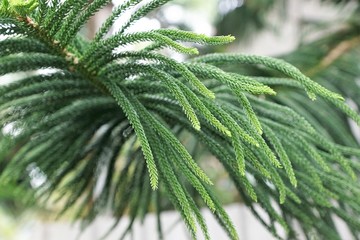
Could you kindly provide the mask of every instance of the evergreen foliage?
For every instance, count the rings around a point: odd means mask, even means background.
[[[144,219],[147,212],[155,210],[158,218],[159,239],[163,236],[161,225],[162,199],[168,199],[180,214],[194,239],[199,226],[206,239],[210,239],[206,224],[199,210],[201,204],[196,200],[199,195],[231,239],[239,239],[236,230],[212,189],[212,182],[180,140],[182,134],[187,133],[215,156],[225,168],[245,203],[265,226],[278,238],[296,239],[295,222],[299,224],[307,238],[318,236],[323,239],[341,239],[332,217],[336,215],[345,221],[355,238],[360,238],[360,192],[358,181],[360,170],[358,144],[346,137],[349,130],[344,122],[347,116],[360,125],[360,116],[345,104],[340,87],[327,84],[328,89],[310,79],[294,66],[282,60],[259,56],[235,54],[213,54],[195,57],[188,61],[180,62],[162,54],[160,50],[166,48],[185,54],[194,55],[198,53],[197,49],[182,42],[210,45],[227,44],[235,39],[231,36],[210,37],[180,30],[164,29],[133,33],[126,32],[132,24],[169,0],[154,0],[142,5],[114,35],[106,36],[115,20],[123,15],[127,10],[142,4],[142,0],[128,0],[114,10],[91,41],[82,38],[79,32],[89,18],[111,1],[105,0],[84,1],[72,0],[59,1],[33,0],[27,1],[1,0],[0,12],[0,81],[17,73],[26,73],[25,77],[0,85],[0,183],[28,186],[32,179],[27,172],[29,168],[39,169],[46,180],[40,187],[34,188],[38,201],[56,200],[62,203],[61,215],[72,209],[76,209],[74,217],[83,219],[85,226],[110,206],[112,213],[117,220],[115,226],[126,213],[131,220],[124,237],[131,229],[136,218]],[[330,121],[321,117],[317,119],[313,116],[319,103],[330,111],[342,114],[343,118]],[[337,132],[344,137],[339,141],[328,135],[319,122],[323,119],[329,128],[342,128]],[[137,51],[121,51],[118,47],[149,41],[149,46]],[[249,75],[249,70],[260,66],[264,74],[260,76]],[[306,101],[302,92],[306,92],[311,102],[307,110],[300,104]],[[257,204],[264,209],[268,216],[261,216],[256,209]],[[279,227],[286,231],[286,236],[281,236]],[[289,95],[281,95],[282,89],[286,89]],[[289,56],[289,61],[303,65]]]
[[[243,41],[250,41],[258,31],[266,29],[271,29],[274,31],[284,26],[284,24],[290,15],[286,11],[289,5],[294,5],[294,2],[282,0],[254,0],[250,1],[232,0],[218,0],[220,6],[218,7],[232,5],[233,9],[228,9],[229,11],[217,16],[216,25],[218,35],[219,34],[232,34]],[[354,23],[359,23],[360,1],[356,0],[320,0],[321,4],[330,7],[335,7],[339,9],[348,7],[354,14],[344,14],[343,18],[353,18]],[[301,25],[314,24],[320,24],[324,29],[324,20],[307,18],[305,19],[300,19]],[[333,21],[332,24],[336,24]]]

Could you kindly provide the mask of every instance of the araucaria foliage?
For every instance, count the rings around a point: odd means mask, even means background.
[[[296,111],[268,100],[267,96],[277,94],[270,86],[295,86],[303,89],[314,102],[319,97],[329,102],[360,124],[360,117],[346,105],[340,95],[326,89],[303,74],[295,67],[281,60],[268,57],[236,54],[213,54],[192,58],[188,61],[179,62],[161,53],[164,48],[190,55],[198,54],[197,49],[181,42],[209,45],[225,44],[234,40],[231,36],[208,37],[200,34],[173,29],[164,29],[131,33],[127,31],[132,24],[169,0],[154,0],[144,4],[142,0],[128,0],[114,10],[90,42],[78,34],[86,22],[98,11],[111,2],[110,0],[51,0],[2,0],[0,10],[0,82],[18,72],[23,76],[0,86],[0,169],[0,182],[28,186],[30,180],[29,169],[34,168],[46,179],[42,185],[34,189],[39,201],[54,199],[63,202],[61,215],[71,209],[75,210],[75,217],[84,219],[88,223],[110,206],[113,216],[119,220],[127,213],[131,219],[128,231],[137,217],[143,218],[148,211],[156,211],[158,218],[159,238],[162,238],[160,215],[162,210],[161,199],[168,199],[181,215],[194,239],[199,225],[206,239],[210,239],[206,224],[199,210],[199,203],[194,196],[200,196],[231,239],[238,239],[237,231],[212,190],[212,181],[200,167],[179,139],[184,134],[202,145],[221,162],[245,203],[265,226],[278,238],[279,225],[286,231],[286,238],[297,239],[294,224],[299,223],[305,235],[318,235],[322,239],[342,239],[334,226],[333,215],[343,219],[355,237],[360,235],[360,190],[358,183],[360,150],[337,145]],[[229,71],[227,66],[251,66],[263,66],[263,72],[270,70],[279,72],[276,78],[245,75],[238,71]],[[125,11],[140,6],[116,34],[108,36],[109,30]],[[135,51],[125,51],[118,48],[140,42],[151,42],[147,47]],[[259,215],[254,205],[262,206],[268,216]]]

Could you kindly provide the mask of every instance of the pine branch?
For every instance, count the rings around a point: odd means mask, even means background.
[[[318,121],[326,117],[312,116],[317,107],[327,101],[334,105],[326,108],[349,117],[360,123],[360,116],[343,102],[343,97],[308,78],[292,65],[284,61],[268,57],[234,54],[214,54],[197,57],[187,62],[179,62],[158,52],[163,47],[185,54],[198,54],[197,48],[185,46],[181,43],[213,45],[228,43],[234,39],[230,36],[211,37],[179,30],[166,29],[128,34],[124,33],[134,22],[168,1],[152,1],[141,6],[118,32],[105,39],[106,34],[123,12],[143,2],[129,0],[113,11],[92,41],[86,41],[79,36],[79,31],[89,18],[109,2],[104,0],[86,1],[52,1],[49,7],[45,1],[18,2],[2,0],[0,11],[0,57],[0,76],[8,77],[15,73],[25,73],[23,78],[0,85],[0,166],[0,182],[29,186],[32,178],[27,169],[37,168],[46,179],[40,187],[28,187],[30,193],[36,192],[37,201],[64,201],[59,216],[75,208],[74,217],[83,219],[84,226],[89,224],[110,205],[116,222],[109,230],[113,229],[125,214],[129,214],[130,222],[123,236],[129,232],[136,218],[141,218],[156,205],[158,217],[161,211],[160,200],[170,202],[181,215],[191,234],[196,239],[197,223],[207,240],[211,237],[199,209],[200,205],[195,199],[197,194],[209,208],[231,239],[239,239],[231,221],[211,189],[212,181],[200,167],[181,140],[181,136],[186,133],[200,143],[221,162],[243,200],[260,220],[275,236],[279,237],[278,223],[289,236],[295,238],[293,220],[297,220],[306,232],[313,231],[321,237],[337,240],[340,236],[329,216],[333,214],[343,218],[356,237],[359,232],[360,192],[356,182],[360,167],[355,160],[360,156],[356,148],[338,145],[322,131]],[[245,71],[226,71],[224,66],[263,65],[282,74],[287,78],[252,77]],[[278,86],[291,89],[301,103],[307,101],[296,89],[305,90],[311,99],[320,98],[301,111],[295,100],[287,102]],[[117,47],[150,41],[150,45],[137,51],[122,51]],[[271,221],[267,222],[254,209],[255,202],[262,207]],[[286,107],[270,101],[269,96],[277,94],[271,98],[285,101]],[[346,127],[340,118],[330,127]],[[107,174],[103,184],[98,176],[101,171]],[[101,182],[100,195],[95,191]]]

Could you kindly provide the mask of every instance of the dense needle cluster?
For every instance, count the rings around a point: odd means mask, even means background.
[[[221,162],[245,203],[268,229],[278,237],[280,227],[286,231],[286,238],[298,238],[294,228],[295,221],[299,223],[305,235],[317,235],[325,239],[340,239],[332,218],[336,215],[344,220],[354,236],[358,236],[360,228],[360,191],[358,183],[360,149],[339,146],[292,108],[269,101],[267,96],[276,94],[274,86],[291,86],[305,90],[311,100],[315,100],[317,96],[332,104],[360,125],[360,117],[346,105],[340,95],[328,90],[310,79],[293,66],[281,60],[267,57],[236,54],[211,54],[193,58],[181,63],[161,53],[164,48],[188,55],[199,54],[194,44],[215,45],[228,43],[234,40],[231,36],[210,37],[190,32],[173,29],[164,29],[132,33],[127,32],[132,24],[169,0],[155,0],[151,1],[129,0],[115,8],[90,42],[82,38],[78,33],[89,18],[112,1],[107,0],[23,1],[2,0],[0,7],[0,80],[22,72],[24,77],[0,85],[0,168],[0,182],[24,185],[30,183],[29,168],[36,168],[47,180],[36,189],[39,201],[56,200],[62,203],[61,215],[71,209],[75,210],[75,217],[84,219],[87,224],[109,206],[118,222],[125,213],[132,219],[124,236],[130,230],[136,217],[143,218],[148,211],[156,211],[158,218],[159,238],[162,238],[160,214],[163,208],[161,203],[167,198],[181,215],[194,239],[199,225],[206,239],[210,238],[205,221],[202,216],[197,196],[201,197],[231,239],[238,239],[238,235],[230,219],[212,190],[212,182],[179,139],[181,134],[200,143]],[[238,70],[228,70],[251,65],[277,72],[282,77],[252,76]],[[109,37],[108,33],[116,20],[133,7],[139,7],[118,31]],[[135,44],[146,41],[149,45],[142,49],[121,51],[119,47]],[[269,216],[260,216],[255,207],[258,203]]]

